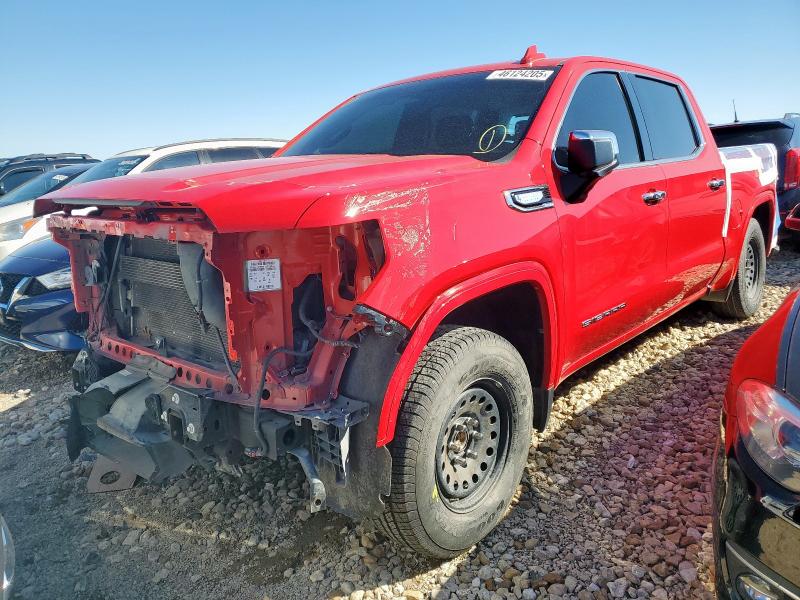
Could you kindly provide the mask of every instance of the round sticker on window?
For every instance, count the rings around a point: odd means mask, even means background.
[[[484,153],[489,153],[499,148],[506,139],[508,134],[507,126],[500,124],[490,127],[482,133],[478,141],[478,149],[475,153],[483,154]]]

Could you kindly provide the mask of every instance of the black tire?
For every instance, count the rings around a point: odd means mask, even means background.
[[[733,319],[744,320],[755,314],[761,304],[765,280],[766,266],[766,251],[764,238],[760,225],[755,219],[751,219],[747,231],[732,289],[727,301],[713,304],[713,309],[722,316]]]
[[[503,517],[518,486],[527,459],[532,433],[532,389],[525,363],[515,348],[505,339],[489,331],[471,327],[455,327],[443,331],[425,347],[408,383],[399,415],[395,437],[389,446],[393,459],[391,494],[378,526],[394,541],[414,552],[440,558],[450,558],[466,550],[487,535]]]

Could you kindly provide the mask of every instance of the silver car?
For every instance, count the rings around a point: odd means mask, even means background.
[[[2,588],[0,588],[0,600],[9,600],[13,583],[15,560],[15,554],[13,540],[9,529],[1,514],[0,517],[0,572],[2,575]]]

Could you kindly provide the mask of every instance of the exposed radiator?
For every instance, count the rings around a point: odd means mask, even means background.
[[[175,244],[160,240],[127,237],[120,255],[112,295],[117,323],[123,337],[134,342],[157,350],[162,354],[213,365],[224,364],[223,352],[214,328],[204,328],[189,298],[184,285]],[[223,343],[227,345],[227,337],[223,331]]]

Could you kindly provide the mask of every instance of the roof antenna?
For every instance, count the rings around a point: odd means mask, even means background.
[[[733,108],[734,112],[734,123],[739,123],[739,121],[735,103],[735,99],[732,99]]]

